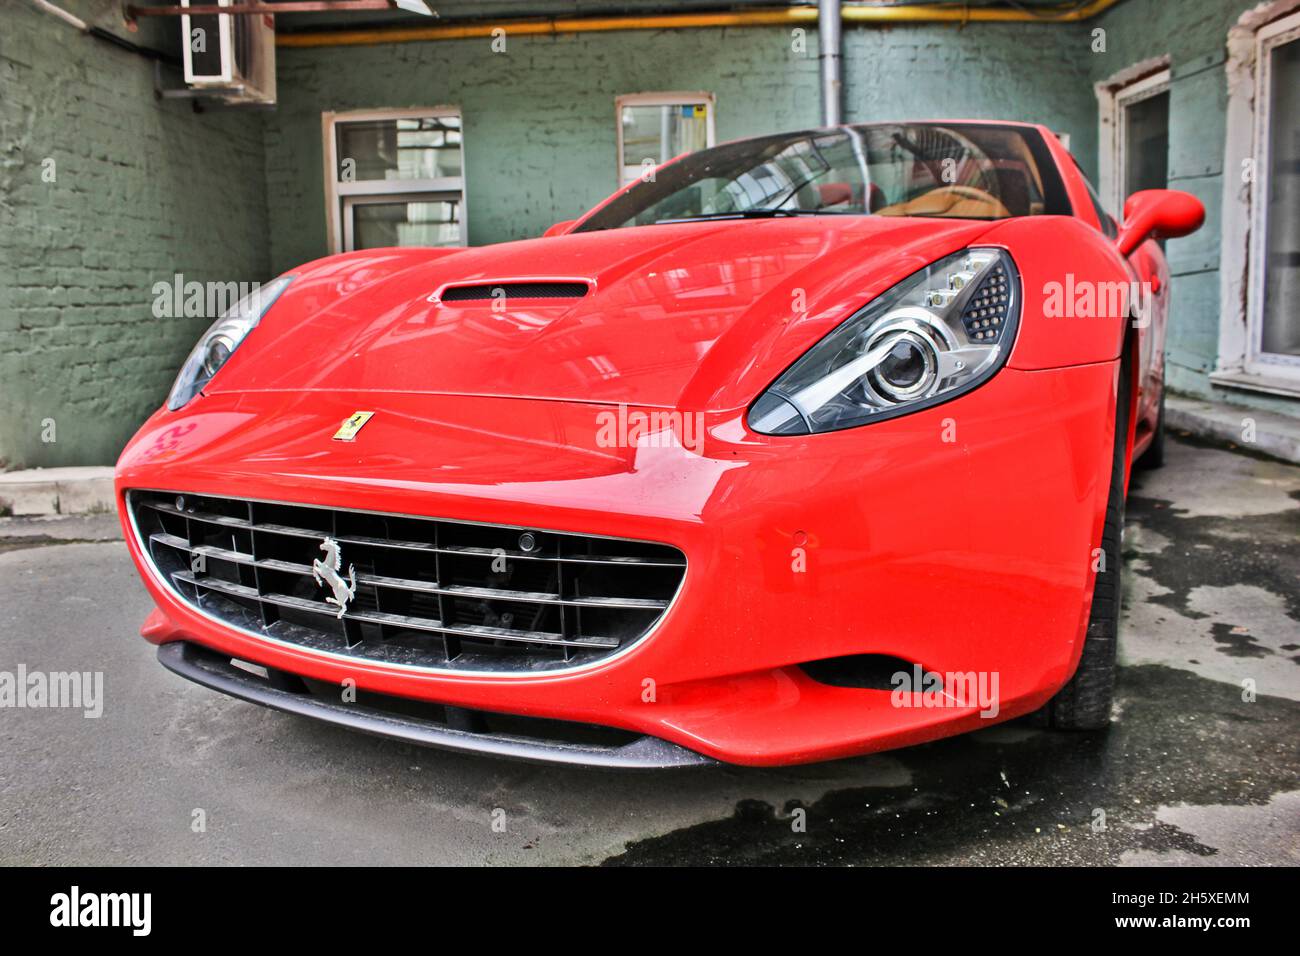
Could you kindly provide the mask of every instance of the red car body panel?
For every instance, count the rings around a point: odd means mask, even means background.
[[[296,307],[271,310],[257,330],[258,349],[239,350],[206,392],[286,388],[337,391],[377,390],[635,404],[678,408],[684,390],[704,398],[735,377],[736,348],[752,349],[779,332],[784,349],[750,372],[769,381],[811,344],[881,291],[933,260],[935,250],[958,251],[988,229],[987,223],[849,217],[834,220],[695,223],[614,230],[467,249],[448,256],[417,250],[352,253],[345,272],[334,262],[323,277],[311,270],[296,280],[278,304]],[[446,284],[501,283],[522,277],[582,279],[595,291],[575,303],[538,301],[498,310],[492,301],[429,302]],[[807,321],[786,326],[793,289],[808,290]],[[741,386],[732,401],[745,405],[754,397]],[[724,360],[705,361],[719,347]]]
[[[654,633],[613,658],[569,671],[535,674],[460,674],[335,658],[224,626],[180,600],[150,566],[123,506],[125,539],[157,606],[143,632],[154,644],[183,640],[283,671],[383,693],[486,711],[586,722],[644,733],[727,762],[766,765],[825,760],[915,743],[989,724],[976,708],[912,709],[892,706],[890,691],[831,686],[812,679],[798,664],[843,655],[888,654],[939,672],[992,672],[1000,675],[998,721],[1036,710],[1069,679],[1080,657],[1093,587],[1092,555],[1104,522],[1121,349],[1136,340],[1141,354],[1130,460],[1149,443],[1158,410],[1168,274],[1158,246],[1149,242],[1129,262],[1101,234],[1072,163],[1060,167],[1078,214],[985,222],[855,217],[663,225],[564,235],[460,251],[395,249],[336,255],[293,271],[297,278],[203,393],[179,411],[158,410],[120,456],[116,487],[221,495],[631,538],[675,545],[689,561],[681,592]],[[1005,368],[954,401],[867,426],[811,436],[765,436],[747,427],[744,410],[784,369],[857,309],[917,269],[973,243],[1007,248],[1020,271],[1025,303],[1018,336]],[[1155,276],[1162,288],[1150,322],[1133,331],[1125,317],[1047,318],[1043,289],[1069,274],[1093,283]],[[702,413],[703,445],[612,448],[597,442],[597,414],[613,405]],[[581,279],[596,290],[576,304],[440,302],[435,293],[449,284],[543,278]],[[355,442],[331,442],[333,430],[358,408],[376,412]],[[791,550],[803,544],[807,572],[794,573]],[[802,289],[807,310],[792,316],[791,296]]]

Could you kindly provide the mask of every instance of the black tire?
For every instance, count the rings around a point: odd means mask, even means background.
[[[1163,466],[1165,458],[1165,392],[1162,388],[1155,430],[1151,443],[1138,462],[1143,469],[1155,469]]]
[[[1045,706],[1043,716],[1050,727],[1066,730],[1097,730],[1109,726],[1117,663],[1117,650],[1121,595],[1121,541],[1125,512],[1124,478],[1131,388],[1131,357],[1127,349],[1121,362],[1110,485],[1101,546],[1105,565],[1097,571],[1086,638],[1077,670],[1071,679]]]

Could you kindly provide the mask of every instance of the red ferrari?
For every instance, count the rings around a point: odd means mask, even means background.
[[[380,248],[331,256],[292,270],[221,316],[195,347],[167,400],[127,446],[116,469],[121,516],[132,556],[157,605],[142,629],[165,667],[220,692],[375,734],[460,750],[598,766],[665,767],[716,761],[768,766],[839,758],[939,738],[1033,712],[1056,728],[1100,728],[1109,721],[1117,634],[1121,533],[1130,465],[1162,457],[1162,356],[1170,277],[1158,240],[1195,231],[1205,211],[1189,194],[1155,189],[1130,196],[1120,225],[1108,217],[1069,153],[1043,126],[955,121],[854,125],[746,139],[683,156],[650,172],[585,215],[534,239],[476,248]]]

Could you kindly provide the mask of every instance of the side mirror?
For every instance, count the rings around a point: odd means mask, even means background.
[[[545,230],[543,237],[549,237],[566,234],[568,230],[577,222],[576,218],[555,223]]]
[[[1129,196],[1124,205],[1122,226],[1116,241],[1119,253],[1126,256],[1148,239],[1176,238],[1190,234],[1200,228],[1205,218],[1204,206],[1194,195],[1178,190],[1153,189],[1140,191]]]

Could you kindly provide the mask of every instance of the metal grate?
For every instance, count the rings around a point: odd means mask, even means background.
[[[563,299],[584,297],[588,291],[588,284],[581,282],[548,282],[514,282],[451,286],[442,291],[438,299],[443,302],[509,299]]]
[[[256,634],[321,652],[400,665],[458,671],[539,671],[570,668],[605,658],[645,636],[667,611],[683,580],[687,561],[681,551],[668,545],[514,527],[170,492],[130,491],[127,504],[142,546],[160,576],[184,600],[212,618]]]

